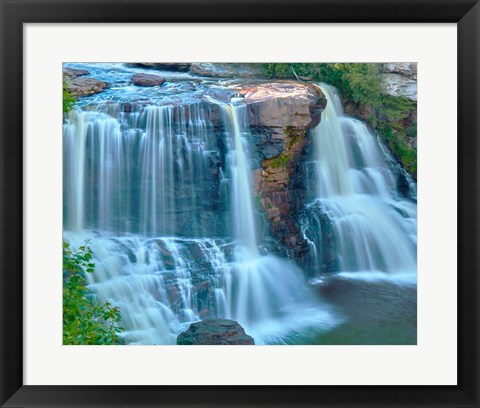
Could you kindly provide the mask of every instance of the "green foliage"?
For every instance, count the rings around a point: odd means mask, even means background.
[[[388,126],[384,127],[381,132],[390,149],[393,153],[400,161],[409,173],[416,177],[417,165],[417,152],[415,148],[410,148],[408,145],[406,140],[409,134],[412,135],[412,132],[416,132],[416,125],[412,125],[406,132],[402,129],[398,129]]]
[[[65,81],[63,81],[63,113],[67,113],[71,111],[76,102],[75,98],[71,95],[67,88],[67,85]]]
[[[118,325],[121,319],[121,314],[119,309],[108,302],[100,304],[87,287],[86,273],[94,273],[95,265],[92,261],[92,252],[87,243],[74,253],[68,243],[64,241],[63,256],[63,345],[105,345],[122,344],[119,334],[124,330]]]
[[[399,120],[404,119],[410,116],[411,112],[416,109],[416,103],[408,98],[400,97],[394,97],[390,95],[381,95],[381,105],[378,110],[378,116],[382,119],[388,121],[395,121]]]
[[[393,153],[409,172],[416,177],[416,149],[409,146],[408,139],[414,137],[416,133],[416,124],[411,122],[410,118],[411,114],[416,108],[416,103],[406,98],[388,95],[384,93],[382,82],[380,64],[366,63],[267,63],[262,65],[264,75],[271,78],[286,78],[295,79],[297,75],[314,81],[327,83],[336,87],[346,99],[353,103],[356,108],[367,107],[372,113],[367,119],[371,126],[379,131]],[[277,164],[282,167],[284,163],[283,157],[278,157],[272,165]]]

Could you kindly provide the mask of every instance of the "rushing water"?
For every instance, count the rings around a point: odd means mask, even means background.
[[[362,121],[344,115],[336,90],[327,85],[323,85],[322,90],[327,97],[328,102],[320,124],[313,132],[315,154],[314,158],[316,193],[313,200],[308,207],[303,220],[304,233],[312,247],[312,263],[322,269],[344,272],[350,271],[412,274],[413,280],[416,275],[416,202],[399,194],[392,167],[388,165],[388,157],[378,141]],[[414,196],[413,181],[410,194]]]
[[[98,297],[120,307],[127,344],[175,344],[177,335],[192,322],[215,317],[231,318],[238,321],[258,344],[305,344],[414,343],[416,339],[416,207],[415,184],[395,162],[381,143],[362,122],[344,115],[338,95],[332,87],[321,85],[328,100],[320,125],[312,131],[314,154],[306,164],[308,174],[305,183],[310,196],[299,221],[310,247],[308,270],[300,270],[292,260],[276,255],[270,250],[268,233],[260,229],[260,216],[252,193],[251,140],[246,107],[239,98],[227,104],[189,96],[178,103],[142,100],[143,96],[155,97],[155,90],[131,90],[127,78],[132,73],[123,66],[117,89],[111,89],[101,97],[84,98],[76,109],[69,113],[64,124],[64,237],[75,247],[90,239],[97,271],[88,277],[91,288]],[[95,76],[109,79],[119,66],[96,67]],[[386,310],[395,319],[384,327]],[[138,103],[127,100],[129,92],[133,92]],[[358,302],[367,297],[371,302]]]
[[[65,212],[66,238],[77,245],[89,237],[95,254],[96,274],[89,276],[91,287],[100,298],[109,300],[121,309],[126,341],[130,344],[174,344],[178,334],[191,322],[206,318],[219,317],[231,318],[240,322],[258,343],[282,343],[286,334],[304,327],[316,327],[317,333],[332,327],[339,321],[306,284],[301,271],[291,261],[260,252],[261,240],[257,228],[257,216],[252,196],[248,125],[245,104],[220,104],[224,138],[221,142],[212,137],[212,126],[207,117],[208,111],[201,105],[179,106],[149,106],[140,112],[121,113],[117,104],[101,104],[92,110],[78,110],[71,112],[65,125]],[[216,158],[222,149],[226,152],[223,167],[212,169],[212,156]],[[212,210],[212,192],[217,195],[215,206]]]

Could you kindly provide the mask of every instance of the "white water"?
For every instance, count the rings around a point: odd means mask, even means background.
[[[292,263],[272,255],[261,256],[258,250],[257,235],[251,183],[252,172],[249,165],[248,153],[247,111],[245,105],[235,104],[235,99],[231,105],[221,105],[226,119],[231,148],[228,155],[229,171],[231,179],[232,216],[235,246],[234,261],[232,268],[232,290],[229,295],[232,313],[231,317],[246,327],[254,336],[260,342],[280,336],[292,330],[292,326],[297,328],[310,325],[322,326],[331,326],[336,323],[327,310],[321,311],[323,305],[314,299],[304,281],[300,270]],[[314,315],[307,319],[299,318],[309,310]]]
[[[149,106],[142,111],[123,114],[118,104],[105,104],[95,108],[71,113],[65,126],[65,237],[75,248],[90,238],[96,265],[96,273],[88,276],[91,287],[99,297],[120,307],[127,344],[175,344],[176,336],[192,322],[213,317],[232,318],[240,323],[257,343],[281,342],[285,335],[306,326],[325,331],[339,322],[327,309],[314,298],[304,281],[301,272],[293,263],[271,255],[260,256],[248,153],[248,130],[245,107],[236,104],[222,106],[225,141],[217,141],[208,122],[206,110],[202,106],[174,107]],[[217,174],[211,171],[212,153],[220,150],[223,142],[226,147],[225,168]],[[220,197],[209,219],[204,219],[212,204],[212,193]],[[233,234],[221,237],[217,234],[229,229]]]
[[[361,121],[344,115],[338,94],[335,89],[327,85],[321,85],[322,90],[327,97],[327,106],[322,115],[321,124],[313,131],[314,149],[314,160],[316,179],[316,197],[310,205],[302,224],[303,232],[311,247],[313,261],[320,270],[327,268],[334,271],[349,272],[381,271],[385,273],[408,274],[416,274],[416,203],[399,195],[389,157],[378,140]],[[330,262],[328,266],[324,265],[328,257]]]

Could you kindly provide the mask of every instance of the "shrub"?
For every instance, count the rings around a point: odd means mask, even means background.
[[[120,309],[107,302],[100,304],[87,287],[86,273],[94,273],[95,265],[92,261],[92,252],[87,243],[79,248],[76,252],[72,251],[69,244],[64,241],[63,256],[63,345],[109,345],[122,343],[119,335],[123,329],[118,325],[121,319]]]
[[[72,96],[68,90],[67,85],[65,81],[63,81],[63,113],[67,113],[71,111],[76,102],[75,98]]]

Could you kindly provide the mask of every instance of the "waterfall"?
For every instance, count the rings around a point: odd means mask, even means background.
[[[257,236],[254,217],[254,208],[252,199],[251,174],[247,153],[248,145],[248,141],[245,136],[247,127],[246,106],[242,105],[228,104],[230,105],[221,105],[227,126],[227,132],[230,136],[230,150],[228,156],[228,160],[231,179],[232,197],[232,215],[234,227],[234,236],[239,246],[249,252],[246,256],[258,257],[257,242]]]
[[[313,130],[314,156],[313,164],[315,177],[310,181],[316,185],[316,192],[301,220],[302,230],[311,247],[312,261],[319,272],[336,271],[344,274],[361,273],[367,278],[380,273],[416,275],[416,201],[399,194],[391,159],[381,143],[363,122],[345,115],[338,95],[335,89],[322,83],[321,88],[327,99],[327,106],[322,115],[321,123]]]
[[[219,147],[206,116],[208,112],[198,104],[182,106],[148,106],[140,111],[126,113],[121,111],[118,104],[102,104],[87,110],[75,110],[70,112],[64,127],[64,218],[65,228],[74,230],[91,229],[121,233],[139,233],[150,236],[163,235],[197,236],[208,235],[221,235],[225,228],[225,213],[221,207],[213,207],[223,199],[215,195],[222,193],[216,188],[220,183],[217,165]]]
[[[95,274],[88,276],[90,287],[101,300],[107,300],[120,307],[127,344],[174,344],[178,334],[192,322],[215,317],[230,318],[238,321],[255,339],[256,343],[282,343],[287,336],[301,327],[315,327],[317,332],[333,326],[338,321],[330,311],[314,297],[304,280],[301,271],[290,261],[271,255],[261,255],[258,247],[262,239],[257,229],[256,211],[252,194],[249,152],[249,132],[246,107],[237,101],[219,106],[221,113],[219,122],[213,123],[209,104],[134,107],[126,113],[123,105],[107,103],[71,111],[64,125],[64,237],[75,247],[90,239],[96,266]]]
[[[261,255],[258,250],[256,225],[251,183],[252,172],[249,165],[248,152],[249,148],[247,114],[246,106],[241,104],[241,99],[234,100],[228,105],[221,105],[226,124],[229,143],[228,161],[231,190],[231,210],[233,226],[233,236],[235,244],[234,259],[232,266],[232,277],[231,292],[227,294],[231,308],[231,317],[238,321],[256,335],[256,339],[261,340],[265,335],[270,336],[278,330],[283,331],[282,320],[295,315],[299,326],[312,323],[298,317],[308,309],[314,309],[315,301],[304,281],[301,272],[293,263],[272,255]],[[311,313],[318,317],[318,311]]]

